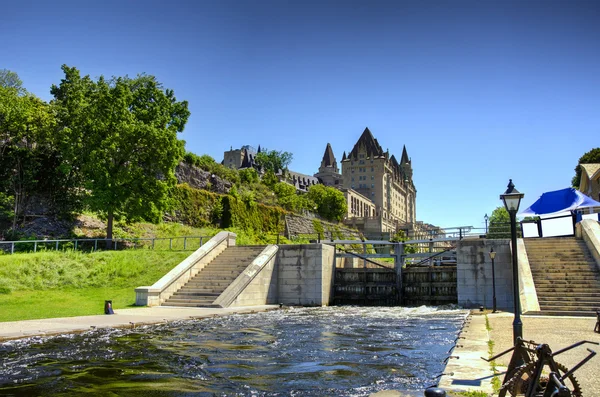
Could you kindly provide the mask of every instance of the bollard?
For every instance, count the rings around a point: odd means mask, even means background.
[[[112,306],[112,300],[105,300],[104,311],[104,313],[108,315],[110,314],[114,314],[114,312]]]
[[[424,395],[426,397],[446,397],[446,392],[443,390],[439,388],[435,387],[432,387],[425,390]]]

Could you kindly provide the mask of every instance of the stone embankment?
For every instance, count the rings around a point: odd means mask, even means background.
[[[322,234],[322,238],[326,239],[330,239],[333,237],[335,239],[360,239],[361,235],[357,230],[349,228],[340,224],[335,224],[321,219],[308,217],[292,214],[285,215],[286,229],[285,235],[289,237],[307,235],[312,235],[316,237],[319,232],[315,227],[315,223],[320,224],[323,229]]]

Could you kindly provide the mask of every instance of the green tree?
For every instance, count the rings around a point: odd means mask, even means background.
[[[253,168],[247,168],[245,169],[241,169],[238,171],[240,178],[241,183],[248,184],[254,184],[259,182],[259,177],[257,171]]]
[[[25,90],[23,89],[22,82],[17,73],[11,71],[6,69],[0,69],[0,87],[7,88],[12,88],[16,90],[20,94],[24,94]]]
[[[313,185],[309,188],[308,195],[307,193],[309,199],[316,204],[316,210],[319,215],[326,219],[334,221],[341,221],[347,213],[347,204],[344,196],[342,192],[332,187],[328,187],[323,185]]]
[[[144,219],[157,221],[169,206],[169,189],[175,185],[174,169],[184,154],[184,143],[177,138],[177,133],[182,131],[190,114],[187,101],[177,101],[172,90],[164,89],[154,76],[139,75],[135,78],[117,77],[107,80],[102,76],[95,82],[88,76],[82,77],[76,68],[63,65],[62,69],[65,75],[59,86],[53,85],[51,89],[58,112],[61,139],[69,167],[80,167],[85,179],[85,188],[89,194],[86,199],[90,208],[105,215],[107,220],[107,240],[112,239],[113,220],[124,218],[128,220]]]
[[[267,170],[267,171],[263,176],[261,180],[263,184],[271,188],[273,188],[279,181],[277,177],[273,171],[271,170]]]
[[[575,168],[575,175],[572,179],[572,186],[577,189],[579,188],[581,177],[582,170],[580,164],[596,163],[600,163],[600,148],[595,148],[582,155],[579,160],[578,164]]]
[[[510,238],[510,216],[508,212],[504,206],[498,206],[492,213],[489,219],[489,225],[487,238],[493,239],[494,238]]]
[[[288,152],[284,152],[272,150],[262,150],[261,152],[256,154],[255,159],[256,163],[263,168],[264,171],[271,171],[274,173],[287,169],[293,158],[292,153]]]
[[[68,195],[68,190],[73,191],[61,176],[60,161],[60,155],[55,146],[52,132],[55,122],[53,112],[48,104],[36,97],[16,87],[8,87],[0,86],[0,220],[6,221],[12,219],[13,230],[18,219],[32,197],[44,195],[49,200],[51,205],[65,200]]]

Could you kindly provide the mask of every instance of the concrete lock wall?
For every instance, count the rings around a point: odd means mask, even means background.
[[[276,257],[279,304],[292,305],[322,306],[330,303],[332,297],[334,270],[334,257],[335,251],[333,247],[325,244],[304,244],[298,245],[280,246]]]
[[[496,239],[492,240],[482,239],[460,240],[457,245],[457,283],[458,305],[468,308],[483,306],[487,308],[492,308],[493,289],[492,284],[492,266],[489,254],[491,247],[497,253],[494,261],[497,308],[502,309],[513,309],[512,269],[510,239]]]

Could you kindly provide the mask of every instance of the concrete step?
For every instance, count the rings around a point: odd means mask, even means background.
[[[600,292],[596,291],[585,290],[581,291],[576,289],[572,289],[568,292],[565,288],[561,288],[557,290],[553,288],[545,288],[547,289],[540,288],[536,288],[538,299],[540,299],[540,297],[557,296],[558,293],[560,293],[561,298],[567,299],[578,298],[600,298]]]
[[[554,258],[540,259],[536,259],[528,256],[528,260],[531,266],[542,265],[576,265],[578,264],[583,265],[587,265],[589,266],[594,263],[592,258],[586,258],[578,259],[572,258],[560,259]]]
[[[541,311],[530,311],[525,314],[530,315],[535,315],[554,316],[563,316],[586,317],[596,317],[595,311],[581,311],[559,310],[545,310]]]
[[[238,274],[245,269],[246,269],[247,265],[242,267],[231,268],[225,269],[205,269],[201,271],[202,276],[203,275],[221,275]]]
[[[167,301],[162,304],[162,306],[177,307],[221,307],[212,303],[212,302],[208,303],[204,303],[200,302],[196,303],[172,303]]]
[[[215,287],[211,287],[203,286],[203,288],[186,288],[185,291],[187,293],[220,293],[226,288],[217,286]],[[183,289],[178,290],[182,292]]]
[[[175,298],[171,298],[169,299],[164,303],[168,303],[171,305],[175,305],[196,304],[212,304],[216,298],[212,297],[208,297],[204,299],[200,297],[196,299]]]
[[[545,287],[552,286],[556,288],[565,287],[569,287],[574,288],[572,287],[591,288],[599,288],[598,280],[557,280],[541,279],[537,278],[539,279],[535,279],[535,286]]]
[[[540,299],[538,298],[540,306],[557,306],[574,307],[578,306],[591,307],[595,307],[600,308],[600,299],[588,298],[585,300],[575,300],[559,299],[555,297],[550,298],[546,299]]]
[[[189,288],[219,288],[224,286],[228,286],[233,280],[234,278],[222,280],[209,280],[195,279],[187,283],[184,287]]]
[[[194,299],[194,297],[212,297],[215,299],[220,295],[222,291],[220,292],[199,292],[181,291],[181,290],[173,294],[170,299]]]
[[[583,312],[594,313],[598,308],[597,306],[579,305],[580,306],[557,305],[544,305],[540,304],[541,311],[564,311],[579,312]]]
[[[545,273],[541,273],[534,275],[536,280],[553,280],[576,281],[580,281],[584,280],[593,281],[599,281],[598,275],[594,273],[587,273],[583,272],[579,273],[566,273],[550,272]]]

